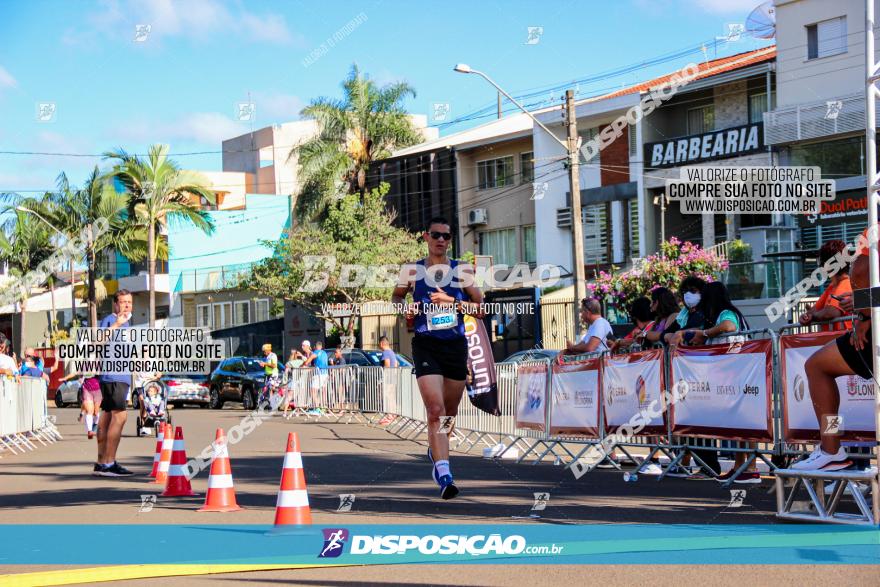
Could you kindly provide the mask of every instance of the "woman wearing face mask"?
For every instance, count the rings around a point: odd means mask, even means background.
[[[679,313],[671,330],[667,328],[662,337],[663,342],[672,346],[690,343],[690,334],[686,338],[684,334],[687,330],[699,329],[703,327],[705,318],[699,307],[702,297],[702,293],[706,286],[706,282],[702,279],[693,275],[685,278],[679,288],[679,294],[684,302],[684,307]]]

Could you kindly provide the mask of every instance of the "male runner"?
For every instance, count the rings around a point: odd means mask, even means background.
[[[108,373],[99,376],[102,399],[101,407],[102,411],[98,425],[98,459],[93,470],[93,475],[113,477],[134,475],[133,473],[116,462],[116,453],[127,417],[126,400],[131,380],[131,374]],[[100,321],[99,327],[108,329],[131,328],[130,320],[132,315],[133,303],[132,294],[128,290],[120,289],[114,295],[113,307],[114,312]]]
[[[460,492],[454,483],[449,462],[449,436],[451,429],[445,434],[440,434],[441,418],[456,416],[467,376],[467,345],[465,336],[463,314],[467,313],[481,318],[482,293],[473,284],[472,269],[467,267],[457,270],[458,261],[448,259],[447,252],[452,238],[450,224],[444,217],[431,218],[423,237],[428,245],[428,256],[411,267],[424,273],[419,278],[409,275],[400,282],[393,292],[392,301],[400,307],[404,304],[406,295],[411,291],[414,303],[407,306],[406,313],[415,317],[415,335],[413,341],[413,355],[418,386],[427,412],[429,448],[428,455],[433,464],[433,477],[440,487],[441,499],[453,499]],[[456,279],[455,272],[465,279]]]

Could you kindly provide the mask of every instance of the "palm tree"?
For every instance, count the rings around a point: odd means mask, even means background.
[[[367,170],[373,161],[389,157],[393,150],[419,143],[424,139],[419,130],[415,128],[403,106],[406,96],[416,96],[415,90],[407,83],[395,83],[378,88],[374,82],[360,72],[355,64],[342,84],[344,96],[342,100],[321,97],[315,100],[300,112],[302,117],[317,121],[318,135],[291,149],[288,160],[297,156],[301,188],[296,206],[297,217],[302,220],[313,219],[321,213],[333,197],[356,192],[364,193]]]
[[[26,276],[35,270],[44,261],[51,256],[55,249],[50,237],[49,228],[44,222],[30,214],[13,208],[6,211],[13,215],[4,222],[0,236],[0,261],[5,261],[12,276],[23,280],[10,286],[21,288],[17,296],[20,300],[21,320],[20,337],[18,343],[19,353],[25,349],[27,304],[31,292],[21,284],[26,282]]]
[[[209,215],[196,203],[203,199],[212,204],[216,202],[216,194],[208,187],[209,181],[203,176],[195,172],[180,170],[176,163],[168,157],[168,145],[151,145],[146,158],[129,154],[122,150],[105,153],[105,158],[116,160],[116,165],[106,178],[118,180],[130,195],[128,217],[131,222],[146,228],[149,278],[149,327],[155,326],[155,261],[157,257],[157,235],[159,227],[167,224],[169,220],[176,220],[193,225],[209,235],[214,231],[214,224]]]
[[[96,165],[80,190],[71,186],[65,174],[59,175],[58,190],[47,195],[42,204],[41,214],[55,227],[70,238],[79,235],[86,226],[95,226],[99,219],[105,219],[108,223],[108,230],[87,240],[84,254],[87,268],[89,322],[92,327],[97,327],[98,290],[98,277],[97,273],[99,256],[103,251],[118,251],[130,260],[139,261],[147,257],[147,226],[129,217],[129,194],[116,191],[111,180],[104,178]],[[157,258],[167,258],[167,247],[157,247]]]

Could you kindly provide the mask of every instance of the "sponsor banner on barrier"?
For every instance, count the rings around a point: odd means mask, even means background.
[[[677,386],[681,380],[688,385],[687,395],[670,409],[674,433],[730,440],[772,440],[771,396],[772,386],[772,342],[768,339],[695,347],[677,347],[672,353],[672,384]]]
[[[516,427],[544,431],[545,425],[547,378],[547,364],[525,364],[518,367],[517,374],[517,396]]]
[[[629,423],[632,417],[648,407],[655,399],[663,412],[647,423],[642,432],[646,433],[665,434],[664,415],[666,409],[663,393],[663,349],[657,349],[606,358],[602,368],[602,389],[605,429],[611,429]]]
[[[814,410],[804,366],[808,358],[828,342],[841,336],[840,332],[791,334],[780,337],[780,350],[782,366],[783,423],[785,440],[795,442],[807,442],[819,439],[819,425]],[[852,375],[837,378],[840,401],[839,413],[841,438],[845,440],[875,441],[874,401],[874,383],[870,380]]]
[[[880,564],[876,528],[806,525],[762,525],[576,524],[565,525],[477,524],[350,525],[337,523],[333,525],[314,525],[278,532],[266,525],[167,525],[163,524],[73,525],[0,525],[5,539],[0,551],[4,564],[52,567],[56,565],[213,565],[220,564],[357,565],[414,563],[567,564],[740,564],[743,560],[781,564]],[[45,543],[47,535],[66,548],[55,549],[49,562],[45,550],[33,546]],[[230,538],[244,540],[247,548],[229,549]],[[132,548],[132,544],[178,545],[176,547]]]
[[[477,408],[493,416],[500,416],[497,374],[491,344],[483,322],[467,314],[464,318],[468,349],[468,378],[466,384],[469,401]]]
[[[595,358],[560,365],[555,363],[552,368],[552,401],[550,419],[550,435],[583,435],[597,438],[599,434],[599,416],[601,373],[601,359]]]

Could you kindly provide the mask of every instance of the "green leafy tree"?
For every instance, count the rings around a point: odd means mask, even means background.
[[[20,302],[21,318],[21,329],[18,344],[19,353],[26,347],[26,327],[27,303],[31,293],[27,276],[38,268],[40,264],[51,256],[55,249],[50,234],[50,229],[42,220],[27,212],[13,208],[6,211],[10,215],[4,223],[2,232],[0,232],[0,261],[5,262],[11,276],[18,279],[9,286],[17,288],[14,297]]]
[[[349,336],[353,335],[357,319],[353,313],[346,322],[325,311],[325,305],[342,303],[355,307],[371,301],[388,300],[395,284],[400,265],[412,262],[424,256],[426,251],[418,235],[393,225],[395,214],[387,209],[383,199],[388,190],[387,183],[362,195],[350,193],[329,204],[325,215],[316,223],[300,225],[292,231],[290,237],[266,244],[274,247],[274,254],[254,266],[251,273],[239,285],[274,298],[291,300],[323,318]],[[345,270],[344,265],[360,265],[374,269],[373,278],[357,276]]]
[[[168,145],[151,145],[146,158],[129,154],[122,150],[105,153],[106,158],[117,162],[107,177],[121,182],[130,196],[127,217],[134,225],[145,227],[147,240],[147,253],[149,276],[149,327],[155,326],[155,262],[158,257],[159,226],[174,222],[192,225],[208,234],[213,233],[214,227],[212,219],[196,202],[203,200],[211,204],[216,203],[216,193],[208,187],[209,181],[199,173],[180,169],[174,161],[168,158]]]
[[[304,118],[316,120],[318,135],[291,149],[289,159],[297,156],[301,189],[296,202],[296,215],[299,220],[313,220],[322,213],[333,198],[349,193],[364,192],[366,173],[372,162],[389,157],[392,150],[416,144],[424,139],[421,134],[413,125],[403,105],[407,96],[415,97],[415,90],[407,83],[393,83],[380,88],[354,65],[342,85],[344,96],[342,100],[323,97],[315,100],[300,112]]]

